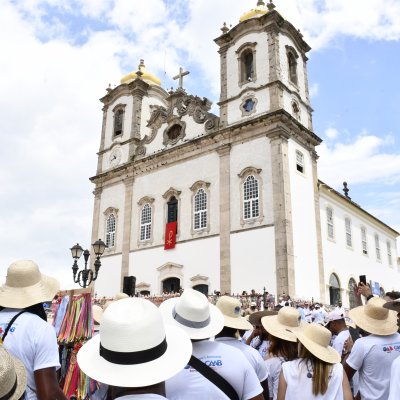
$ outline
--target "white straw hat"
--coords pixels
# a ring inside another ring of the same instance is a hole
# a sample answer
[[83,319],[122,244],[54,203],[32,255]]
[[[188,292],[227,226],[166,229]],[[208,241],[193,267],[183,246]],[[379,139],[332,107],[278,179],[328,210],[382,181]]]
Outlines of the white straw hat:
[[103,310],[99,305],[94,304],[92,307],[93,313],[93,318],[95,329],[96,330],[101,323],[104,311]]
[[284,307],[279,310],[277,315],[268,316],[264,316],[261,320],[262,325],[267,332],[276,337],[288,341],[293,342],[297,342],[297,337],[290,331],[294,328],[298,328],[300,324],[301,317],[299,312],[295,308],[291,307]]
[[341,357],[337,351],[329,345],[332,336],[330,331],[324,327],[318,324],[314,323],[307,324],[302,324],[300,328],[294,329],[292,331],[294,334],[305,348],[316,357],[321,360],[332,364],[341,362]]
[[349,316],[354,322],[358,326],[365,331],[369,333],[381,336],[387,336],[396,333],[398,329],[397,324],[397,313],[388,309],[383,307],[386,302],[382,298],[373,297],[368,301],[366,305],[354,308],[349,311]]
[[103,311],[105,311],[109,305],[116,301],[118,301],[122,299],[129,298],[129,297],[126,293],[120,292],[116,294],[114,299],[109,301],[108,301],[104,304]]
[[169,299],[160,304],[160,310],[163,316],[165,323],[181,327],[188,334],[191,339],[205,339],[214,336],[220,332],[224,325],[224,317],[219,309],[210,303],[205,295],[188,287],[180,297]]
[[162,317],[157,306],[147,300],[140,298],[129,298],[113,302],[104,312],[100,328],[100,334],[94,337],[81,347],[77,355],[77,361],[80,368],[86,375],[102,383],[119,387],[140,387],[152,385],[166,380],[174,375],[184,368],[191,356],[192,348],[190,340],[183,330],[172,326],[164,326]]
[[10,400],[18,400],[22,396],[25,391],[27,382],[26,370],[22,362],[16,358],[11,355],[3,346],[0,346],[0,398]]
[[6,280],[5,284],[0,287],[0,306],[4,307],[21,309],[43,302],[52,300],[59,289],[59,282],[54,278],[41,274],[37,264],[30,260],[21,260],[13,263],[8,267]]
[[222,313],[224,317],[224,326],[236,329],[243,330],[248,330],[252,329],[252,325],[245,318],[241,316],[241,303],[238,299],[227,296],[222,296],[217,300],[216,306]]

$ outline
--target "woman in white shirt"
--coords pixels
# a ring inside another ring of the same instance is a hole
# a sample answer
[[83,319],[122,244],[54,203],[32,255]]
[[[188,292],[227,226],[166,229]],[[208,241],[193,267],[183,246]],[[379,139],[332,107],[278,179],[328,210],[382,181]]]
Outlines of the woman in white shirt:
[[300,314],[295,308],[289,307],[284,307],[279,310],[278,315],[272,316],[266,316],[261,319],[261,322],[268,335],[270,346],[265,357],[265,363],[268,373],[268,384],[270,392],[270,399],[277,400],[278,386],[282,363],[293,360],[298,358],[298,354],[297,337],[290,331],[294,328],[298,328],[300,324]]
[[335,400],[351,400],[352,398],[349,383],[340,363],[341,357],[329,344],[331,337],[331,333],[325,328],[317,324],[312,323],[293,330],[299,341],[299,359],[287,362],[282,365],[282,370],[280,375],[278,391],[278,400],[310,400],[314,399]]

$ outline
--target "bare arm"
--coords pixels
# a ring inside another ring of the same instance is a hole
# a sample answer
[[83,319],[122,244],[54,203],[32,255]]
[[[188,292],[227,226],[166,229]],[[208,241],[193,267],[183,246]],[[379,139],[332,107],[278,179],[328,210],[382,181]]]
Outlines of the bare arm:
[[344,368],[344,370],[347,376],[348,380],[351,380],[354,375],[356,371],[348,365],[346,361],[345,361],[343,366]]
[[342,384],[343,390],[343,399],[346,400],[351,400],[353,399],[350,387],[349,381],[346,374],[343,374],[343,380]]
[[266,379],[262,382],[260,382],[261,385],[263,389],[263,398],[267,400],[269,399],[269,391],[268,382],[268,378]]
[[58,383],[56,373],[56,367],[50,367],[34,371],[34,375],[37,391],[37,396],[38,400],[67,400]]
[[260,394],[248,400],[265,400],[265,399],[262,393],[260,393]]
[[281,371],[279,379],[278,392],[277,396],[277,400],[285,400],[287,387],[287,384],[284,378],[283,373],[282,371]]

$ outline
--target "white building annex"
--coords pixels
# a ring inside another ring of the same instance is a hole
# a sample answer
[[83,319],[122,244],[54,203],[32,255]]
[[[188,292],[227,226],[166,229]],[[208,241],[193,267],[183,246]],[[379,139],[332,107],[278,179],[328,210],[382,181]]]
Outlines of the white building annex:
[[[351,288],[361,274],[378,283],[384,292],[398,287],[400,275],[396,249],[397,232],[365,211],[348,197],[337,192],[317,179],[317,149],[322,140],[313,132],[307,75],[307,53],[310,49],[299,31],[278,13],[271,1],[267,6],[258,0],[257,7],[241,17],[239,23],[230,29],[224,25],[220,36],[215,39],[221,59],[219,116],[212,114],[210,100],[187,93],[182,86],[182,69],[178,90],[166,92],[158,79],[147,71],[142,60],[137,71],[123,77],[119,86],[108,90],[103,99],[103,121],[96,176],[90,178],[95,185],[92,239],[104,238],[108,246],[102,258],[102,266],[95,288],[98,295],[112,295],[121,290],[124,276],[136,276],[136,291],[155,294],[191,286],[210,294],[215,291],[238,293],[252,289],[316,300],[332,304],[340,295],[346,307],[353,301]],[[176,221],[176,247],[164,250],[166,225]]]

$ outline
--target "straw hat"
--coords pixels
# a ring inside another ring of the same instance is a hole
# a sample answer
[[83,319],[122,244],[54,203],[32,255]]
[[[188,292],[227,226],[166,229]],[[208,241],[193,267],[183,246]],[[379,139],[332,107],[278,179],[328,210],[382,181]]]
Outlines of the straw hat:
[[398,313],[400,312],[400,299],[398,299],[393,301],[387,302],[383,305],[384,308],[395,311]]
[[37,264],[30,260],[21,260],[13,263],[8,267],[6,281],[4,285],[0,287],[0,306],[4,307],[21,309],[40,303],[52,300],[59,289],[59,284],[57,280],[51,277],[41,274]]
[[297,342],[297,337],[290,331],[294,328],[298,328],[300,325],[300,321],[301,317],[298,311],[291,307],[284,307],[279,310],[277,315],[264,316],[261,320],[261,322],[265,330],[272,335],[278,338],[292,342]]
[[94,330],[97,331],[98,331],[100,326],[104,311],[103,310],[99,305],[94,304],[92,307],[93,312]]
[[243,330],[248,330],[252,329],[252,325],[243,317],[241,315],[241,303],[238,299],[227,296],[222,296],[217,300],[216,306],[222,313],[224,317],[224,326],[236,329]]
[[164,381],[177,373],[185,367],[191,356],[192,348],[190,340],[183,330],[173,326],[165,326],[160,312],[156,305],[147,300],[140,298],[129,298],[113,302],[105,311],[101,322],[100,333],[84,344],[77,354],[77,361],[80,368],[85,374],[99,382],[114,386],[125,387],[141,387],[155,384]]
[[304,347],[311,353],[316,357],[321,360],[332,364],[341,362],[341,357],[337,351],[329,345],[332,336],[330,331],[324,327],[318,324],[314,323],[307,324],[302,324],[300,328],[293,329],[293,333]]
[[172,298],[165,301],[160,305],[160,310],[166,324],[170,324],[181,327],[188,334],[191,339],[205,339],[214,336],[220,332],[224,325],[224,317],[219,309],[210,303],[205,295],[197,291],[190,288],[186,288],[181,296],[176,298]]
[[116,294],[114,299],[106,302],[104,305],[103,310],[104,311],[106,310],[108,306],[114,302],[118,301],[122,299],[129,298],[129,297],[126,293],[120,292]]
[[393,334],[398,331],[397,322],[397,317],[396,313],[385,308],[382,306],[386,303],[382,298],[373,297],[368,301],[366,305],[354,308],[349,311],[349,316],[355,323],[358,326],[365,331],[369,333],[381,336],[385,336]]
[[254,313],[249,316],[249,321],[253,326],[257,326],[261,325],[261,319],[266,316],[273,316],[278,314],[278,312],[277,311],[273,311],[265,310],[263,311],[259,311]]
[[0,399],[16,400],[20,399],[25,390],[27,382],[26,370],[22,362],[16,358],[10,355],[10,353],[2,346],[0,346]]

